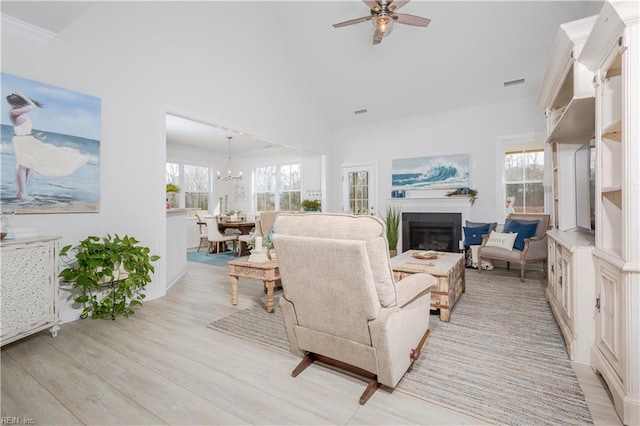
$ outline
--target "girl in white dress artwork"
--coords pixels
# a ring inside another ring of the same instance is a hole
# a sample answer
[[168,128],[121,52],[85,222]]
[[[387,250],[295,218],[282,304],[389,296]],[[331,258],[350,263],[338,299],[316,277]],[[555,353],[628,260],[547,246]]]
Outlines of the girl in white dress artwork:
[[24,200],[31,199],[27,191],[27,185],[32,171],[44,176],[55,177],[68,176],[90,160],[90,156],[83,154],[76,149],[68,147],[58,147],[41,141],[32,135],[32,123],[27,114],[37,108],[45,108],[42,104],[18,92],[14,92],[6,97],[11,107],[9,115],[14,131],[12,142],[16,163],[16,174],[18,189],[16,197]]

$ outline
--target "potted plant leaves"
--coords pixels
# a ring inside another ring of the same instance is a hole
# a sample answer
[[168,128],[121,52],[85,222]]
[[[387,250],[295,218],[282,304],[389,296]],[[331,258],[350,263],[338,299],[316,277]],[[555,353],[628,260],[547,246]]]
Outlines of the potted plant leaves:
[[397,246],[399,238],[399,228],[401,217],[401,208],[398,206],[394,206],[388,205],[386,210],[386,214],[383,220],[386,226],[386,235],[389,247],[390,257],[393,257],[397,255]]
[[139,245],[139,241],[132,237],[107,234],[107,237],[88,236],[76,246],[68,245],[62,248],[60,255],[67,263],[67,267],[60,272],[59,277],[80,293],[74,300],[83,307],[80,318],[85,318],[89,315],[93,318],[114,318],[121,315],[128,316],[134,313],[134,307],[141,306],[145,297],[144,290],[155,270],[152,264],[161,257],[150,254],[150,248]]
[[301,202],[301,205],[304,211],[320,211],[321,207],[321,202],[318,200],[314,200],[306,199]]

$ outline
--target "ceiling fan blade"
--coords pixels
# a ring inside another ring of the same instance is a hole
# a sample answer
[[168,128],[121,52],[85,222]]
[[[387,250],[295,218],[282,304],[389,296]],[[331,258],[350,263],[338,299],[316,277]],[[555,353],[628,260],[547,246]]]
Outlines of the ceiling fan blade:
[[375,16],[371,15],[373,16],[368,16],[354,19],[346,21],[339,23],[333,24],[333,27],[336,28],[342,27],[359,23],[364,22],[371,20]]
[[373,12],[378,13],[381,9],[381,7],[379,3],[375,0],[363,0],[363,1]]
[[388,10],[393,13],[394,12],[402,7],[410,1],[411,0],[395,0],[390,3],[387,7]]
[[428,26],[431,21],[430,19],[425,18],[413,15],[407,14],[397,13],[399,14],[393,14],[392,16],[395,21],[402,24],[406,24],[416,26],[424,27]]

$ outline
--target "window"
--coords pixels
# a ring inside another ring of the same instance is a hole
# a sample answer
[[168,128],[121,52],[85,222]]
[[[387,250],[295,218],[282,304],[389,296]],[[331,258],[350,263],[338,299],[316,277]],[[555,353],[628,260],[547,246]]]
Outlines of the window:
[[[208,167],[179,163],[166,163],[166,183],[170,183],[174,184],[180,188],[181,193],[167,193],[167,200],[173,208],[185,208],[194,214],[200,211],[209,211],[209,201],[211,190],[211,169]],[[184,199],[179,195],[184,194]]]
[[296,211],[300,210],[301,194],[301,180],[300,165],[297,164],[292,165],[280,166],[279,175],[279,188],[280,210]]
[[255,189],[256,211],[263,211],[276,210],[275,204],[276,178],[276,167],[272,166],[256,168],[254,172],[255,184]]
[[301,164],[290,164],[288,165],[259,167],[254,170],[254,198],[257,211],[292,210],[296,211],[300,210],[301,194]]
[[190,209],[203,210],[208,211],[209,197],[209,168],[205,167],[190,165],[184,165],[184,173],[183,184],[185,196],[185,208]]
[[507,212],[524,213],[544,213],[544,188],[543,184],[544,170],[544,147],[542,142],[530,142],[526,143],[514,143],[506,145],[504,155],[504,176],[506,203],[513,202],[507,208]]

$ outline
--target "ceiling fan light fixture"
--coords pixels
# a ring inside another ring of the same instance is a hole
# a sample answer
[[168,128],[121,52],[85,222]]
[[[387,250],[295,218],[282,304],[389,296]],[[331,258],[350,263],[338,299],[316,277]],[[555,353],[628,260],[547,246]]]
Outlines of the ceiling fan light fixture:
[[236,174],[233,173],[233,167],[231,157],[231,141],[232,137],[228,135],[228,160],[226,170],[227,170],[225,175],[219,171],[216,172],[218,180],[227,181],[238,181],[243,179],[242,170]]
[[373,28],[375,33],[379,36],[384,37],[388,35],[392,32],[393,28],[393,20],[391,16],[384,12],[379,13],[374,20],[373,18]]

